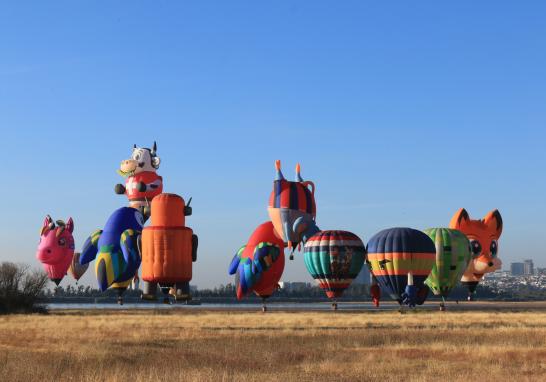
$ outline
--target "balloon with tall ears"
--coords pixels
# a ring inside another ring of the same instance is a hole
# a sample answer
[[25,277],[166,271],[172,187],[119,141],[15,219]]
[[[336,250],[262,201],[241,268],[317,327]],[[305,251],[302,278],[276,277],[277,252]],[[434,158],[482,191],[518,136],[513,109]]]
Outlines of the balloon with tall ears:
[[273,184],[273,189],[270,195],[268,209],[270,219],[273,224],[276,233],[284,242],[287,247],[293,251],[289,258],[292,259],[294,250],[299,247],[299,243],[305,243],[311,236],[320,231],[315,222],[316,215],[315,190],[315,186],[313,182],[309,181],[304,181],[301,175],[301,166],[297,163],[295,181],[289,181],[285,179],[282,173],[280,160],[275,161],[276,175]]
[[55,221],[47,214],[40,231],[40,241],[36,255],[36,257],[43,265],[45,271],[47,272],[49,279],[58,285],[67,273],[73,258],[75,246],[73,237],[74,223],[71,217],[67,222],[60,220]]

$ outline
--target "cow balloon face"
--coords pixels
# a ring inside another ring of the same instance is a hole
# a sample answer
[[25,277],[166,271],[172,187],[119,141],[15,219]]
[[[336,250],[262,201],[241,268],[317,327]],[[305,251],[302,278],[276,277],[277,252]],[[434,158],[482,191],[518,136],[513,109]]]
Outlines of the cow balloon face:
[[131,158],[121,162],[119,173],[125,176],[135,175],[141,172],[148,171],[155,172],[159,167],[160,163],[160,159],[157,155],[157,145],[155,141],[152,149],[138,147],[134,145]]
[[[273,223],[276,234],[293,250],[298,247],[299,242],[304,242],[310,237],[319,231],[315,223],[316,209],[314,194],[315,188],[313,182],[303,180],[300,174],[300,165],[298,164],[296,168],[296,180],[292,182],[285,179],[281,171],[281,165],[279,159],[276,162],[276,170],[277,174],[273,186],[273,190],[270,196],[268,211],[271,222]],[[290,255],[290,260],[294,257]]]

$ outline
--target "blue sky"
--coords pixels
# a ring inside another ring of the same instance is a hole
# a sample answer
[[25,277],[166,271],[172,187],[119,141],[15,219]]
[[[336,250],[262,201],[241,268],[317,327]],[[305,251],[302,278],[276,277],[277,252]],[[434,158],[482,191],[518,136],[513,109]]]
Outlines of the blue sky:
[[[282,159],[285,176],[292,177],[295,164],[301,161],[303,178],[316,182],[317,224],[323,229],[348,229],[366,241],[380,229],[397,226],[424,228],[447,225],[457,208],[465,207],[473,217],[480,217],[497,207],[506,221],[499,254],[506,265],[527,257],[546,267],[546,251],[542,242],[546,212],[545,150],[546,126],[546,6],[543,2],[463,1],[447,3],[431,2],[297,1],[269,2],[238,1],[194,2],[35,2],[0,4],[0,129],[4,154],[3,221],[0,233],[0,259],[36,264],[34,257],[43,216],[75,219],[77,249],[94,229],[101,227],[113,211],[127,202],[112,189],[122,179],[115,173],[120,161],[128,156],[133,143],[148,146],[156,139],[166,191],[193,197],[194,215],[186,221],[200,237],[199,259],[194,269],[194,284],[204,288],[231,281],[226,268],[236,250],[245,243],[253,229],[268,218],[266,207],[274,176],[274,159]],[[285,269],[285,280],[309,280],[300,253]]]

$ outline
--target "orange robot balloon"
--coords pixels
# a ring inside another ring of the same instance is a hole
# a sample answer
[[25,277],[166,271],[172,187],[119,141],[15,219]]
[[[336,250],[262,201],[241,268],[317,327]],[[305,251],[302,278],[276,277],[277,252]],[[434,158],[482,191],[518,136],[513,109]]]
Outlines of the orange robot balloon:
[[[196,262],[198,241],[197,237],[190,228],[185,226],[185,216],[191,215],[192,210],[189,205],[191,201],[186,206],[184,199],[178,195],[164,193],[153,198],[151,206],[151,225],[143,229],[142,236],[142,280],[154,284],[158,282],[166,296],[172,288],[177,291],[176,298],[185,300],[190,299],[189,282],[192,278],[192,262]],[[167,296],[164,302],[168,302]]]

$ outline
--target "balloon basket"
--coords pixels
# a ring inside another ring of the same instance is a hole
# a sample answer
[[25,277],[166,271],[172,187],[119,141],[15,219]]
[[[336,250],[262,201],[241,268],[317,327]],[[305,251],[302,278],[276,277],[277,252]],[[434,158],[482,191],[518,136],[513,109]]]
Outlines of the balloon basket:
[[170,285],[161,285],[161,290],[163,294],[163,304],[167,304],[170,305],[171,303],[170,297],[171,295],[171,290],[172,286]]
[[331,309],[335,311],[339,310],[338,309],[338,305],[337,302],[332,302],[331,305]]
[[117,304],[121,306],[123,305],[123,298],[122,296],[118,296],[117,299]]
[[446,307],[444,303],[442,303],[444,302],[440,303],[439,308],[439,310],[443,312],[444,311],[446,311]]

